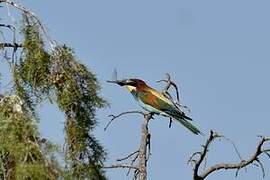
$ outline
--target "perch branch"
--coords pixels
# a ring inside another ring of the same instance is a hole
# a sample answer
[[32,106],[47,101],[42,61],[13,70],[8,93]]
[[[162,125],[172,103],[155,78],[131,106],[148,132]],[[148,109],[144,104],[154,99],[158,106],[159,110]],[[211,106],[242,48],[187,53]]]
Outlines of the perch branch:
[[[106,131],[111,123],[113,122],[120,117],[127,114],[139,114],[144,116],[144,120],[142,125],[141,128],[141,141],[140,145],[139,150],[136,151],[120,159],[117,159],[118,162],[127,160],[131,158],[131,162],[128,165],[124,164],[118,164],[109,166],[111,168],[124,168],[128,169],[127,176],[133,168],[134,172],[134,177],[133,179],[146,180],[147,178],[147,162],[149,158],[150,154],[150,139],[151,137],[148,128],[148,124],[149,122],[152,118],[153,114],[151,113],[144,113],[141,111],[126,111],[128,112],[124,112],[117,115],[110,115],[108,116],[112,118],[111,119],[107,124],[104,129]],[[138,160],[139,161],[137,166],[132,165]],[[103,167],[108,169],[108,166]]]
[[118,118],[125,115],[130,114],[139,114],[143,115],[145,114],[141,111],[125,111],[127,112],[123,112],[117,115],[111,115],[107,116],[112,118],[111,119],[106,125],[104,129],[105,132],[113,121],[114,122],[117,118]]
[[[149,134],[150,134],[148,130],[148,124],[149,122],[152,118],[153,114],[151,113],[148,114],[145,114],[144,119],[144,121],[142,125],[141,126],[141,142],[139,152],[139,180],[146,180],[147,178],[147,162],[149,158],[147,155],[147,149],[149,154],[150,154],[149,150],[150,150],[150,138]],[[147,148],[148,146],[148,150]]]

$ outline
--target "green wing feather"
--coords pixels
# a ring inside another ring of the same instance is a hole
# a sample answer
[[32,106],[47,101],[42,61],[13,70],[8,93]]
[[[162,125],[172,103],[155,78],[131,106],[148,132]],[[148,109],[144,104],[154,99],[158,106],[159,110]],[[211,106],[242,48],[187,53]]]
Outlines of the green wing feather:
[[187,128],[192,132],[195,134],[199,134],[201,133],[200,130],[193,125],[189,122],[187,122],[192,120],[192,119],[184,114],[185,113],[181,111],[172,105],[164,102],[164,100],[162,103],[162,100],[159,100],[162,105],[163,103],[161,111],[165,112],[168,115],[179,122]]
[[192,132],[195,134],[199,134],[201,133],[199,129],[194,126],[189,122],[187,121],[192,121],[192,119],[184,114],[180,109],[176,108],[173,102],[164,96],[164,95],[153,89],[151,89],[151,90],[143,92],[142,92],[138,94],[141,101],[146,104],[163,112],[172,118],[178,121]]
[[192,132],[195,134],[201,134],[200,130],[190,123],[185,117],[188,117],[186,116],[182,116],[182,117],[178,115],[176,115],[173,113],[170,112],[172,111],[167,111],[165,110],[164,112],[169,115],[169,116],[173,118],[179,122],[187,128]]

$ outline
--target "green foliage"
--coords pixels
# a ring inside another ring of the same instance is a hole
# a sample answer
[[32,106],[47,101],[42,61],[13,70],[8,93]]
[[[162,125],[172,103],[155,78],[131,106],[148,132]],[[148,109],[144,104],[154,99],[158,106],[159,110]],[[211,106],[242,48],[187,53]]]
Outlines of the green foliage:
[[[72,50],[66,46],[58,46],[51,52],[46,49],[46,44],[42,36],[40,24],[34,18],[24,15],[22,31],[23,39],[21,54],[20,59],[15,61],[11,66],[13,75],[13,90],[15,101],[6,96],[0,106],[0,178],[15,179],[80,179],[101,180],[106,179],[101,168],[106,155],[105,151],[93,134],[93,130],[96,126],[97,122],[96,117],[96,109],[104,107],[106,103],[99,95],[100,88],[96,76],[77,60]],[[65,125],[65,151],[64,155],[65,163],[61,167],[54,155],[59,152],[57,146],[41,138],[38,132],[36,106],[47,99],[56,104],[65,115],[66,120]]]
[[30,94],[31,93],[27,91],[25,83],[20,74],[17,67],[14,67],[13,71],[14,89],[17,95],[24,101],[24,105],[23,108],[25,108],[25,112],[29,113],[27,114],[32,114],[33,117],[36,117],[35,112],[35,104],[32,99]]
[[[1,100],[0,105],[0,146],[1,170],[2,172],[0,173],[3,179],[48,179],[55,179],[60,175],[52,170],[59,166],[55,161],[51,161],[51,157],[53,157],[52,151],[47,150],[54,146],[49,142],[43,142],[38,133],[35,121],[26,115],[23,111],[21,107],[22,103],[19,97],[14,95],[12,96],[7,96]],[[10,171],[8,173],[4,171]]]
[[23,48],[21,54],[20,61],[15,64],[13,68],[14,89],[16,93],[24,102],[24,108],[36,118],[35,105],[41,102],[44,97],[50,98],[49,94],[51,89],[49,80],[51,67],[51,60],[50,55],[45,49],[43,40],[40,34],[39,29],[37,25],[30,25],[29,20],[25,16],[24,20],[28,22],[26,24],[23,28],[22,32],[24,36]]
[[57,47],[52,58],[56,63],[54,66],[54,73],[56,81],[54,81],[56,89],[57,103],[60,109],[65,113],[66,119],[65,130],[66,128],[66,158],[67,162],[70,166],[69,172],[74,176],[78,178],[90,178],[97,177],[94,179],[104,179],[100,170],[100,168],[105,157],[105,154],[103,149],[98,142],[89,132],[96,126],[95,112],[96,108],[104,107],[105,103],[104,100],[99,97],[97,93],[100,89],[100,87],[94,74],[87,70],[87,68],[76,60],[71,49],[65,46]]
[[49,88],[49,80],[48,78],[50,74],[50,67],[52,63],[50,57],[49,53],[44,49],[44,44],[40,34],[38,30],[38,27],[34,26],[26,26],[23,31],[25,38],[25,40],[23,44],[24,49],[23,50],[23,54],[22,58],[23,60],[19,69],[21,74],[23,78],[31,87],[44,93],[48,92]]

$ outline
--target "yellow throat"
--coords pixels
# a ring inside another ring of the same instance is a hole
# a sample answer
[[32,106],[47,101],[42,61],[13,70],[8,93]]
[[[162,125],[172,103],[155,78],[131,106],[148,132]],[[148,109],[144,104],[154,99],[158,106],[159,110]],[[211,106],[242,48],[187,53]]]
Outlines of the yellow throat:
[[136,91],[136,87],[128,85],[125,86],[129,92]]

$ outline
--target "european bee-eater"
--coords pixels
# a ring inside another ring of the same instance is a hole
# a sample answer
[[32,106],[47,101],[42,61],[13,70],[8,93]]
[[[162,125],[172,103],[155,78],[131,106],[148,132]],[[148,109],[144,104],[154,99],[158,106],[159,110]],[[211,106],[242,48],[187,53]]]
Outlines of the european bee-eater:
[[181,109],[174,104],[171,100],[161,93],[154,89],[148,86],[143,80],[137,79],[123,79],[125,80],[110,81],[117,84],[121,86],[125,86],[142,108],[151,113],[162,115],[166,117],[170,117],[178,121],[192,132],[195,134],[199,134],[201,130],[199,130],[189,122],[187,121],[192,121],[191,117],[186,116],[185,113],[180,110]]

